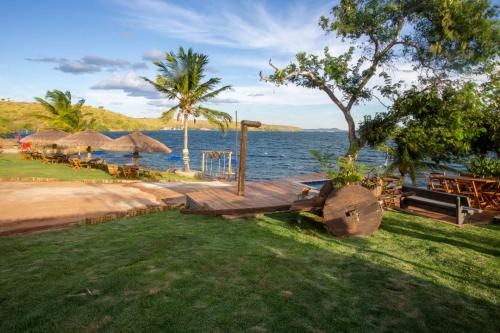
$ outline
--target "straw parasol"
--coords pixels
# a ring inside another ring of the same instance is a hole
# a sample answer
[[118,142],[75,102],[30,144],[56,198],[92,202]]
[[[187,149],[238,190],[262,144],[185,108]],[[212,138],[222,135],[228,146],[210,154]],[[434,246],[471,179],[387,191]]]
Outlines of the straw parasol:
[[28,142],[38,144],[53,144],[57,142],[57,141],[70,135],[69,133],[55,129],[49,129],[51,130],[40,131],[27,136],[21,139],[21,142]]
[[102,149],[111,151],[132,152],[136,153],[143,152],[149,152],[147,153],[156,152],[171,153],[171,149],[159,141],[141,133],[137,131],[130,134],[123,136],[103,145]]
[[[61,139],[56,142],[59,145],[69,147],[88,147],[101,149],[105,144],[113,141],[112,139],[105,135],[101,133],[94,130],[86,129],[86,130],[72,134]],[[90,158],[90,151],[87,151],[89,154],[88,158]]]
[[139,157],[139,152],[147,152],[149,153],[154,152],[167,153],[171,153],[171,149],[159,141],[141,133],[137,131],[130,134],[121,137],[116,139],[111,142],[105,144],[101,149],[113,151],[128,152],[133,152],[133,157],[135,162]]

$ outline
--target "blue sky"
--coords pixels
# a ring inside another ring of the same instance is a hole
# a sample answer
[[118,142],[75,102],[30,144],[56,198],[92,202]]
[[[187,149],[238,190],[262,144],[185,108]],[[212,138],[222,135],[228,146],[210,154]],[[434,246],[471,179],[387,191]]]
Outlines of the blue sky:
[[[277,87],[259,81],[259,70],[270,73],[267,62],[271,57],[278,66],[287,64],[297,51],[319,52],[327,45],[335,52],[340,52],[349,47],[332,35],[325,36],[317,24],[320,15],[326,15],[333,5],[333,1],[199,1],[129,0],[55,1],[1,0],[0,7],[1,50],[0,55],[0,97],[32,102],[34,96],[43,97],[46,91],[53,89],[70,90],[75,96],[85,98],[88,105],[103,106],[113,111],[136,117],[157,117],[170,105],[139,77],[155,77],[154,61],[165,51],[176,50],[180,46],[189,47],[210,56],[210,75],[222,78],[222,83],[232,85],[234,89],[216,100],[209,106],[232,113],[238,109],[240,119],[260,120],[267,123],[296,125],[305,128],[330,127],[346,128],[345,122],[339,111],[322,92],[293,86]],[[357,121],[364,115],[383,110],[380,104],[373,103],[357,106],[353,113]]]

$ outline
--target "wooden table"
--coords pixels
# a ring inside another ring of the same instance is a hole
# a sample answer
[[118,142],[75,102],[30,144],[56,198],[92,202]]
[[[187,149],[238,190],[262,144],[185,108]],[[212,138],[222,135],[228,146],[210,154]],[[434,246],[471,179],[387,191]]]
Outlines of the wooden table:
[[444,187],[443,190],[447,192],[452,192],[458,194],[462,194],[466,195],[473,200],[472,205],[477,208],[490,208],[500,210],[500,204],[499,200],[500,194],[500,187],[498,179],[488,178],[478,178],[462,176],[431,175],[430,175],[428,181],[437,180],[442,184],[450,184],[450,186]]

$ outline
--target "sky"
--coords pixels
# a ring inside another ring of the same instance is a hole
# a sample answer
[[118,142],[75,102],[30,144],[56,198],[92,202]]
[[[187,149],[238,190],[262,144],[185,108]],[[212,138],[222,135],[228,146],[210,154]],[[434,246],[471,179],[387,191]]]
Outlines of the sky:
[[[298,51],[320,53],[327,45],[333,54],[345,51],[350,45],[340,40],[333,34],[326,35],[318,26],[319,17],[328,13],[336,1],[237,1],[103,0],[70,1],[64,0],[1,0],[0,8],[0,97],[32,102],[34,97],[43,97],[47,90],[57,89],[72,92],[74,98],[85,98],[87,105],[100,106],[132,117],[158,117],[173,103],[164,98],[140,77],[155,78],[156,71],[153,61],[160,59],[165,52],[176,51],[181,46],[209,55],[208,77],[221,77],[223,85],[233,85],[232,90],[220,96],[207,106],[234,114],[237,109],[239,119],[259,120],[265,123],[293,125],[305,128],[347,128],[343,115],[322,91],[289,85],[277,87],[259,80],[259,71],[270,74],[269,59],[279,66],[287,65]],[[365,115],[385,110],[378,101],[354,107],[353,116],[357,122]],[[395,77],[414,76],[402,63],[400,72],[396,67]]]

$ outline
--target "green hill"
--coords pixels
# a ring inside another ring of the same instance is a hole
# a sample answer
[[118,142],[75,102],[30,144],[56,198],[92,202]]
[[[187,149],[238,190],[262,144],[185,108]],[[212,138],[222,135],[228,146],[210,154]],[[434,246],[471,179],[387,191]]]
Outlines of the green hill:
[[[90,113],[96,120],[97,128],[102,131],[158,130],[164,128],[180,128],[182,124],[174,120],[167,123],[162,122],[159,118],[136,118],[123,115],[100,107],[84,106],[84,112]],[[35,117],[34,114],[47,114],[40,104],[32,102],[0,101],[0,132],[12,132],[16,130],[32,130],[43,129],[49,127],[47,121]],[[259,130],[268,131],[300,131],[301,129],[297,127],[278,125],[265,125]],[[214,130],[218,128],[204,120],[197,120],[196,123],[190,120],[189,129],[201,129]]]

